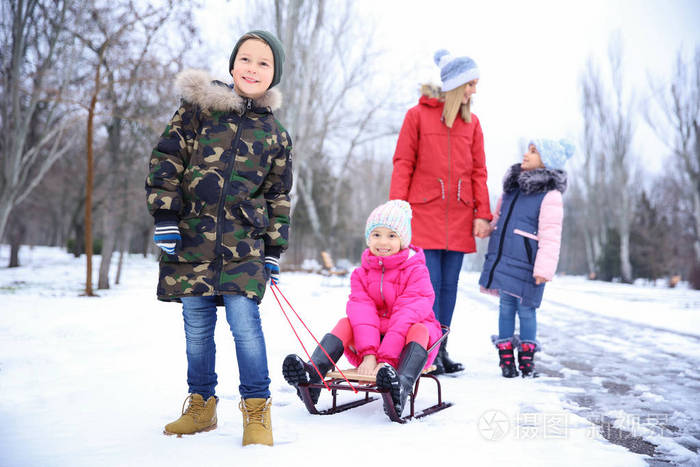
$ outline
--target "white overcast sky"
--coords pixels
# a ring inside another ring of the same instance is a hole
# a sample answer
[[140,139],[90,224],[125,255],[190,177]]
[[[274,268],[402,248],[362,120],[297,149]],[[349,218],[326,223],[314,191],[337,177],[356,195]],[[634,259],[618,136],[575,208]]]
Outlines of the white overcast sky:
[[[439,71],[432,61],[434,50],[446,48],[454,55],[468,55],[476,61],[481,71],[481,77],[473,110],[480,118],[484,131],[490,187],[498,191],[501,177],[506,167],[519,157],[518,144],[523,138],[540,136],[555,137],[566,136],[578,143],[583,125],[580,109],[579,77],[588,57],[594,55],[600,64],[604,64],[611,35],[618,31],[623,41],[625,74],[640,107],[651,98],[648,76],[660,81],[669,77],[679,48],[684,47],[688,55],[700,42],[700,0],[480,1],[357,0],[361,21],[366,20],[368,29],[374,25],[377,48],[386,52],[377,69],[370,71],[384,74],[402,89],[408,99],[417,98],[417,84],[426,81],[439,82]],[[230,31],[241,11],[238,0],[223,4],[219,0],[206,3],[206,9],[198,17],[205,30],[204,41],[213,49],[220,45],[223,59],[217,58],[211,65],[225,66],[231,46],[241,31]],[[661,171],[667,150],[650,130],[639,112],[635,148],[640,155],[640,162],[651,172]],[[221,37],[232,37],[222,42]]]

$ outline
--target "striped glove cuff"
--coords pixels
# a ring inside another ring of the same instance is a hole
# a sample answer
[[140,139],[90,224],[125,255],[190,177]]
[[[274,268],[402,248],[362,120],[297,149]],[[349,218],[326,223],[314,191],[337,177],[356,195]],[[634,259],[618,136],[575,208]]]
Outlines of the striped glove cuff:
[[156,223],[153,239],[156,245],[163,250],[166,254],[173,255],[181,246],[182,241],[177,222],[173,221],[164,221]]
[[271,284],[275,285],[279,283],[280,277],[279,258],[272,256],[265,256],[265,268],[268,272]]

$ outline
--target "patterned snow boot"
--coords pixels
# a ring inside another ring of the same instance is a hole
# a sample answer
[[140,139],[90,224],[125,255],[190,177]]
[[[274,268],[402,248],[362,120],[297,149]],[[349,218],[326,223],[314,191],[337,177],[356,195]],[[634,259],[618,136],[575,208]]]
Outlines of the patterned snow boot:
[[273,446],[273,439],[271,427],[271,415],[270,411],[271,403],[271,399],[257,398],[249,398],[240,400],[239,407],[243,416],[243,432],[242,445],[245,446],[252,444],[257,444]]
[[502,371],[502,376],[506,378],[511,378],[519,376],[519,374],[514,362],[515,360],[513,343],[511,338],[507,338],[503,339],[497,339],[493,341],[498,350],[499,358],[499,365]]
[[[301,395],[298,385],[302,383],[320,383],[321,379],[311,363],[306,363],[298,356],[294,354],[290,354],[284,359],[282,372],[285,379],[289,384],[297,388],[297,394],[301,399]],[[344,349],[342,340],[333,334],[327,333],[319,343],[326,351],[333,361],[331,362],[321,348],[317,347],[312,354],[311,359],[323,376],[334,367],[334,362],[337,362],[343,354]],[[314,388],[310,388],[309,390],[313,403],[317,403],[322,389]]]
[[[409,394],[411,394],[415,383],[427,362],[428,356],[427,350],[419,344],[415,342],[409,342],[402,350],[399,360],[399,366],[398,371],[389,365],[383,367],[377,372],[376,381],[377,388],[381,391],[389,391],[397,414],[400,418]],[[389,414],[389,408],[385,405],[384,410],[387,415]]]
[[209,431],[217,428],[217,421],[216,408],[218,400],[216,396],[212,396],[205,402],[200,394],[190,394],[183,403],[182,414],[177,420],[165,426],[163,433],[167,435],[176,435],[180,437],[184,434],[189,435],[201,432]]
[[518,356],[519,368],[523,378],[529,376],[534,377],[538,376],[535,370],[534,359],[534,355],[538,348],[537,343],[532,341],[521,341],[518,350]]

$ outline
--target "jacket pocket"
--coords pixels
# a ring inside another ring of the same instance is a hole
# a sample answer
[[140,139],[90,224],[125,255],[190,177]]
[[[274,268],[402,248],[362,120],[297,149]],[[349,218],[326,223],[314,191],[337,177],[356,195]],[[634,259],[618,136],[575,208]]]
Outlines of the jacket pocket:
[[[514,228],[513,232],[516,236],[516,238],[521,238],[523,243],[524,250],[528,263],[533,264],[534,262],[537,247],[538,243],[538,238],[535,231],[531,228],[526,227],[524,228]],[[534,242],[534,248],[532,247]]]
[[411,204],[420,204],[429,203],[437,199],[445,199],[445,188],[444,181],[439,178],[432,178],[427,180],[416,180],[412,183],[408,198],[408,202]]
[[242,224],[249,226],[252,236],[258,236],[265,232],[270,223],[269,217],[267,211],[267,206],[264,198],[256,199],[255,200],[247,199],[240,202],[236,207],[233,214],[240,220]]
[[457,184],[457,200],[463,203],[468,206],[474,203],[472,201],[471,183],[459,177]]

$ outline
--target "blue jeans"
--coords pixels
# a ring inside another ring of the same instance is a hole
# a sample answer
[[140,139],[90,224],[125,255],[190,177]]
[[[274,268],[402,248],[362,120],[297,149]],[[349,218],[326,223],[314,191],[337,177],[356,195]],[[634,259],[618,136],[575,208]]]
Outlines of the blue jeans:
[[433,309],[437,320],[443,325],[450,327],[456,301],[457,287],[463,259],[464,253],[455,251],[426,249],[424,251],[432,285],[435,293],[435,298]]
[[532,307],[523,306],[520,302],[519,298],[504,292],[500,292],[499,315],[499,339],[505,339],[513,336],[515,329],[515,315],[518,314],[520,323],[520,337],[521,341],[528,341],[535,342],[536,334],[536,309]]
[[[227,320],[234,338],[240,378],[239,392],[242,398],[268,398],[270,381],[268,371],[265,342],[257,302],[241,295],[223,295]],[[214,395],[217,382],[217,375],[215,371],[215,352],[214,332],[217,319],[216,297],[212,296],[202,297],[182,297],[183,313],[186,341],[186,351],[188,364],[187,379],[190,393],[200,394],[205,400]]]

